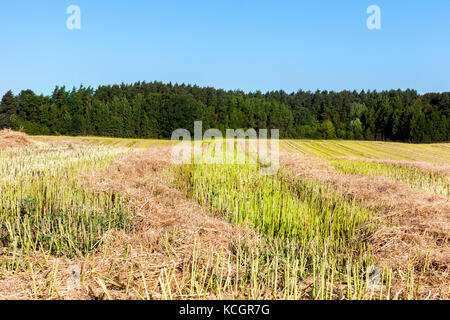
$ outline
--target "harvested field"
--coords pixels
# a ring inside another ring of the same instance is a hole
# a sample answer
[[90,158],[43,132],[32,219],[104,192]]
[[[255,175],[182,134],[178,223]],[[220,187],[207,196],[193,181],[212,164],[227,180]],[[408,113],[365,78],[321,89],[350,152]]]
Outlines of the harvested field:
[[438,296],[449,288],[450,247],[448,241],[450,225],[450,198],[442,197],[410,188],[406,185],[393,182],[383,177],[367,177],[359,175],[348,175],[336,171],[328,161],[292,153],[283,153],[281,163],[288,168],[298,177],[330,185],[352,198],[364,201],[368,207],[375,208],[379,214],[377,218],[380,222],[379,228],[371,237],[371,243],[373,247],[375,256],[380,259],[380,264],[392,267],[401,274],[407,274],[406,266],[413,270],[422,270],[430,268],[427,272],[420,276],[422,281],[422,288],[424,296],[431,292],[431,296]]
[[431,163],[448,164],[450,161],[450,155],[448,149],[448,144],[432,144],[428,145],[422,144],[421,145],[389,142],[359,141],[307,140],[282,140],[281,145],[283,151],[291,151],[307,155],[311,155],[328,158],[343,157],[351,157],[386,160],[415,161],[419,161]]
[[[449,152],[448,144],[422,146],[342,141],[281,141],[280,167],[277,174],[269,176],[260,173],[264,162],[251,162],[250,147],[239,143],[231,158],[247,160],[239,164],[208,164],[208,159],[227,149],[231,143],[203,141],[194,150],[203,153],[203,161],[193,164],[173,164],[172,159],[175,142],[149,140],[84,137],[32,137],[9,131],[1,131],[0,141],[8,141],[0,149],[0,299],[423,299],[448,299],[450,263],[448,236],[450,225],[450,200],[448,192]],[[188,151],[189,144],[181,145],[176,151]]]

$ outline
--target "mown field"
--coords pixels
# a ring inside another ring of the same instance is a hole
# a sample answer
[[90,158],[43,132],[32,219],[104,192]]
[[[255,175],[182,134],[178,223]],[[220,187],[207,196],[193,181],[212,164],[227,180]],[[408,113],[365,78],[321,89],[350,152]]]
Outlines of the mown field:
[[[276,175],[262,175],[263,162],[235,164],[196,164],[174,165],[171,161],[171,148],[177,144],[171,141],[90,137],[30,137],[10,132],[0,134],[0,299],[449,299],[450,247],[448,241],[450,222],[450,144],[419,145],[381,142],[280,140],[280,169]],[[227,147],[215,148],[217,142],[204,141],[204,160]],[[232,152],[232,157],[250,158],[246,147]]]
[[[280,140],[280,147],[281,151],[291,151],[306,155],[312,155],[331,158],[336,157],[349,157],[349,156],[369,159],[423,161],[434,163],[450,163],[450,143],[424,144],[411,144],[387,142],[332,140]],[[45,142],[68,141],[79,141],[94,145],[123,147],[136,148],[142,149],[151,147],[172,145],[173,141],[167,140],[137,139],[94,137],[77,137],[35,136],[34,140]]]

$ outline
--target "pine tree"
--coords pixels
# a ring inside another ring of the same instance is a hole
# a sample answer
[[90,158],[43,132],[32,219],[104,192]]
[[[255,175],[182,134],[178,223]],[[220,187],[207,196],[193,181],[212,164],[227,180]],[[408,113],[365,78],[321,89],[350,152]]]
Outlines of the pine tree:
[[12,116],[16,113],[17,103],[16,97],[14,95],[10,89],[3,97],[0,104],[0,129],[8,128],[12,128],[14,127],[12,122],[11,121],[11,116]]

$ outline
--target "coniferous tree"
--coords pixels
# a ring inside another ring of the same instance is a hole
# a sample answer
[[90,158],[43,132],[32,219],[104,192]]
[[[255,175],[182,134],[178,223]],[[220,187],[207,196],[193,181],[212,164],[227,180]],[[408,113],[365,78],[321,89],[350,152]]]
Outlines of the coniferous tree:
[[17,103],[17,102],[16,98],[10,89],[2,98],[0,105],[0,129],[9,128],[14,128],[14,126],[11,120],[11,116],[12,116],[16,113]]
[[4,95],[0,104],[0,128],[9,127],[16,129],[22,128],[25,132],[33,134],[99,135],[116,137],[169,138],[174,129],[184,128],[192,131],[194,121],[203,120],[203,130],[218,128],[224,133],[228,129],[251,128],[280,129],[281,137],[304,138],[390,140],[412,142],[436,142],[449,140],[450,102],[450,92],[419,95],[415,90],[365,91],[358,92],[300,91],[289,94],[281,90],[263,93],[259,91],[247,93],[239,90],[232,91],[181,84],[172,84],[139,82],[131,85],[124,84],[99,87],[95,90],[81,86],[68,91],[65,87],[56,87],[51,96],[37,95],[30,90],[24,90],[16,96],[10,91]]

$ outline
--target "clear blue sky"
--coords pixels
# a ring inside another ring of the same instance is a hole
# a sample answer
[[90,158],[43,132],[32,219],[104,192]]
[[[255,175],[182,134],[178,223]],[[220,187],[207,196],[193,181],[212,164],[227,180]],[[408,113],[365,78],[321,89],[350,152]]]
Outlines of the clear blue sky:
[[[16,93],[28,87],[38,93],[49,93],[57,85],[75,86],[154,81],[188,83],[230,89],[242,89],[246,91],[283,89],[287,91],[324,89],[328,90],[412,88],[421,92],[450,91],[450,0],[369,0],[266,1],[230,0],[217,1],[85,0],[1,0],[0,5],[0,95],[11,89]],[[70,31],[66,27],[66,9],[71,3],[81,7],[81,30]],[[382,29],[369,31],[366,26],[367,7],[374,4],[381,8]]]

